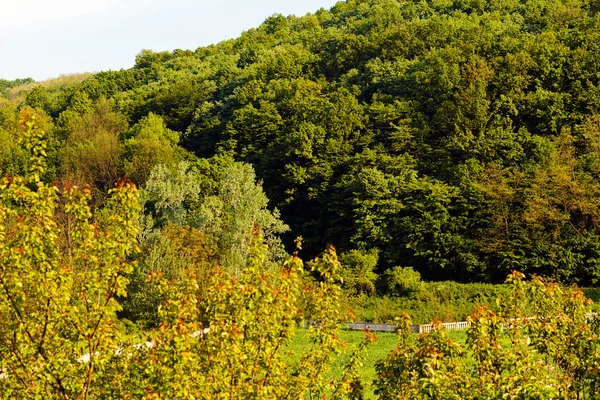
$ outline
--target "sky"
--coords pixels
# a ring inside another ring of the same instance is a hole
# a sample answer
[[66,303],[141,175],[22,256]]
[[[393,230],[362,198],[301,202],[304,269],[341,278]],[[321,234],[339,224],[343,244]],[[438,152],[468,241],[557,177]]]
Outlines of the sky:
[[241,32],[257,26],[269,16],[276,13],[301,16],[322,8],[329,9],[337,0],[17,0],[3,2],[0,17],[0,78],[9,80],[30,77],[38,81],[66,74],[120,69],[133,67],[135,57],[143,48],[158,51],[196,48],[239,36]]

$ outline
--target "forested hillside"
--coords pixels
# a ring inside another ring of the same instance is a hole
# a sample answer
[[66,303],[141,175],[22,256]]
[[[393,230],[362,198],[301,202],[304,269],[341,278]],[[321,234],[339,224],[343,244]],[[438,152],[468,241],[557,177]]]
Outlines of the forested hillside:
[[[28,157],[18,144],[17,113],[30,110],[50,136],[45,182],[91,183],[96,206],[106,201],[103,195],[124,174],[144,189],[145,230],[140,239],[144,271],[155,268],[176,273],[178,262],[219,263],[236,272],[248,251],[248,233],[254,223],[261,226],[272,246],[269,260],[280,261],[297,236],[303,236],[304,256],[313,257],[330,243],[339,250],[349,290],[372,291],[379,276],[393,277],[394,267],[411,267],[429,280],[500,282],[513,269],[586,285],[596,283],[600,276],[600,19],[598,2],[573,0],[404,0],[349,0],[302,17],[275,15],[233,40],[198,49],[156,53],[146,49],[138,54],[132,69],[97,73],[83,79],[36,87],[29,82],[0,82],[5,99],[0,103],[0,173],[17,174],[26,169]],[[16,97],[19,83],[29,84],[27,91]],[[143,305],[157,300],[142,298]]]

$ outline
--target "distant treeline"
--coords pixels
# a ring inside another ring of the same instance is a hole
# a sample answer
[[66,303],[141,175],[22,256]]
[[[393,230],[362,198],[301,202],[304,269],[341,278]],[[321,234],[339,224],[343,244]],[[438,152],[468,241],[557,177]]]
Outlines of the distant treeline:
[[0,92],[3,93],[8,89],[18,86],[27,84],[35,82],[32,78],[26,78],[22,79],[16,79],[11,81],[3,79],[0,79]]

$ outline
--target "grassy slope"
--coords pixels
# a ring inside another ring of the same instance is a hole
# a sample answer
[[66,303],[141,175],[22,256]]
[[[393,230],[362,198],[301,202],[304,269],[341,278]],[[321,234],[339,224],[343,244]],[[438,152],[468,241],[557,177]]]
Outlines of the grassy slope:
[[17,86],[12,88],[7,91],[7,97],[12,100],[18,103],[22,102],[29,91],[31,91],[34,87],[41,86],[51,91],[57,91],[64,87],[83,82],[88,77],[92,74],[89,73],[81,73],[77,74],[70,74],[48,79],[44,81],[28,83],[28,84]]

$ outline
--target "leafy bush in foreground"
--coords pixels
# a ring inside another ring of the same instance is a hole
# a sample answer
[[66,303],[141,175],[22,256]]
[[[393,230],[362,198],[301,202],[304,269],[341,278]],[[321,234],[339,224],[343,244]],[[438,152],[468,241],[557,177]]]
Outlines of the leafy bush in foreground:
[[[5,177],[0,188],[0,319],[0,398],[110,399],[117,398],[211,399],[218,398],[257,399],[270,398],[295,399],[331,393],[335,398],[360,397],[359,354],[351,357],[341,378],[327,379],[326,373],[332,360],[341,353],[339,302],[341,291],[338,285],[340,266],[334,249],[330,248],[310,265],[321,281],[307,287],[302,261],[295,255],[278,269],[261,268],[268,253],[258,228],[253,231],[246,268],[235,273],[219,269],[212,270],[209,285],[200,291],[196,271],[192,268],[185,270],[186,280],[169,280],[156,271],[149,271],[164,299],[159,311],[160,324],[153,341],[138,345],[130,344],[115,315],[121,308],[116,298],[125,296],[130,276],[136,266],[131,257],[137,250],[139,207],[137,190],[132,183],[122,182],[113,190],[105,208],[94,215],[89,207],[90,191],[65,184],[63,189],[43,183],[40,179],[45,167],[44,133],[36,127],[35,115],[23,115],[22,124],[26,147],[34,154],[28,178]],[[315,321],[310,330],[312,347],[303,353],[296,364],[290,365],[287,344],[295,333],[297,321],[305,318]],[[368,334],[361,350],[371,338]]]
[[[0,369],[4,377],[0,381],[0,393],[3,398],[90,398],[99,396],[95,378],[111,367],[109,360],[118,343],[124,340],[124,335],[117,329],[115,312],[121,308],[115,298],[124,295],[128,281],[127,276],[134,269],[127,257],[136,251],[137,220],[139,211],[137,191],[132,184],[123,181],[113,190],[105,206],[107,216],[101,225],[92,220],[92,213],[88,205],[91,195],[87,188],[79,189],[67,183],[61,188],[43,183],[40,178],[45,172],[46,145],[43,132],[36,127],[35,114],[24,112],[21,120],[25,145],[33,155],[28,177],[5,177],[0,185],[0,320]],[[85,353],[92,355],[90,363],[81,363],[76,360]]]
[[402,321],[397,348],[378,364],[378,376],[375,382],[376,392],[382,399],[501,399],[505,398],[536,399],[558,398],[567,399],[594,396],[598,392],[600,381],[597,371],[600,366],[600,354],[597,346],[600,330],[599,318],[589,315],[591,302],[578,290],[566,289],[537,277],[526,283],[522,274],[515,272],[507,279],[512,285],[511,295],[499,299],[500,310],[497,314],[482,306],[475,310],[469,319],[472,324],[467,333],[466,349],[450,339],[439,322],[433,331],[416,337],[409,330],[410,318],[406,315]]

